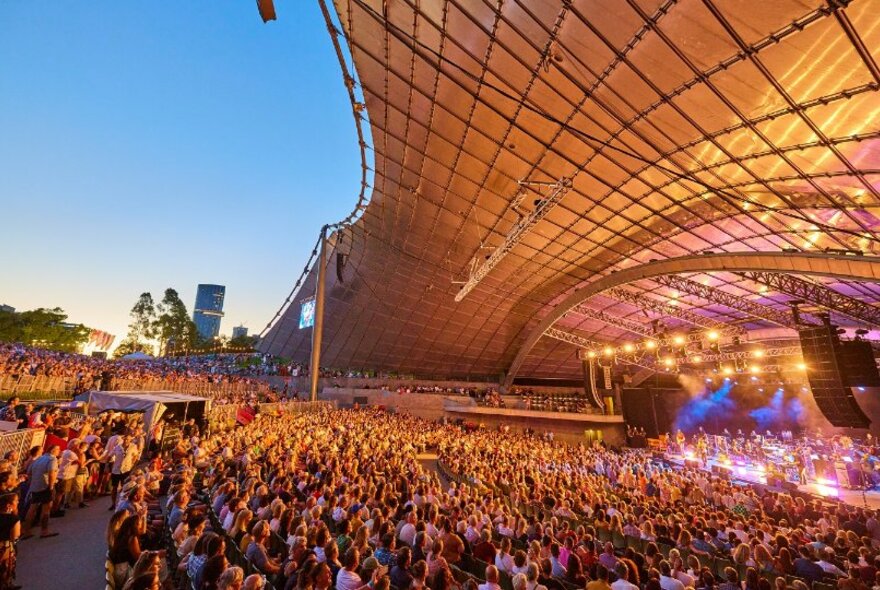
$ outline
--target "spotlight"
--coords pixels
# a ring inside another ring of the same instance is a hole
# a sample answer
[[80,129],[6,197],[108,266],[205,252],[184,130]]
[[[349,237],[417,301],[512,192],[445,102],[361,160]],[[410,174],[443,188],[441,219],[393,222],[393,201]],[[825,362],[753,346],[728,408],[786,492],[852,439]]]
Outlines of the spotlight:
[[757,374],[761,372],[761,367],[756,365],[752,365],[750,368],[750,372],[754,374]]
[[644,344],[645,348],[649,350],[653,350],[656,346],[656,342],[652,340],[646,340]]
[[702,357],[698,355],[696,356],[695,356],[691,359],[693,363],[698,363],[702,362]]
[[803,363],[798,363],[796,366],[798,370],[804,371],[807,370],[807,366],[806,364],[802,362]]
[[728,366],[723,368],[722,371],[724,375],[732,375],[734,371],[733,368],[732,368]]
[[596,356],[596,352],[592,350],[589,350],[587,354],[588,358],[595,358]]
[[633,352],[634,348],[633,344],[627,343],[628,344],[624,344],[623,348],[625,352],[629,353]]
[[718,340],[719,336],[718,332],[713,330],[707,333],[707,336],[710,341],[714,341]]
[[674,360],[670,357],[668,357],[663,360],[664,365],[665,365],[668,367],[672,366],[674,364]]
[[756,358],[762,358],[764,354],[764,351],[760,349],[755,349],[752,354]]
[[685,338],[681,335],[677,335],[673,337],[673,343],[676,345],[683,345],[685,342]]
[[603,352],[605,356],[612,356],[614,352],[613,348],[609,347],[605,347],[604,351]]

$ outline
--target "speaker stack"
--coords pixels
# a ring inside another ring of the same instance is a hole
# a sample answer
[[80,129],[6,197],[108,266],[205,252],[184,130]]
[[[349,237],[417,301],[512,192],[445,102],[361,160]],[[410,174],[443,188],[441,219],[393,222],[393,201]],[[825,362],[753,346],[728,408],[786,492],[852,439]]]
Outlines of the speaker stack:
[[804,360],[808,368],[807,375],[814,398],[823,415],[836,427],[866,428],[870,425],[870,421],[858,404],[850,388],[853,378],[851,372],[855,371],[865,379],[867,386],[869,378],[880,378],[877,374],[877,369],[871,350],[869,363],[863,346],[849,346],[866,344],[870,352],[870,344],[856,341],[841,343],[836,329],[825,317],[822,326],[801,326],[798,331]]

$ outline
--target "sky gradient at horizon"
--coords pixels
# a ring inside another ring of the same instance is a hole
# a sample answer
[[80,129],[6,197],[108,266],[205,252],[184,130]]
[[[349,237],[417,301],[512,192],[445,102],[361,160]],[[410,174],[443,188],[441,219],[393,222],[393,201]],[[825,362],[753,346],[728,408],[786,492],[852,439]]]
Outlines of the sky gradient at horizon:
[[129,310],[141,292],[150,291],[158,302],[166,286],[176,288],[191,312],[198,282],[226,285],[224,335],[241,323],[257,334],[276,312],[300,273],[322,226],[350,213],[360,188],[360,165],[355,128],[338,63],[317,2],[276,1],[278,21],[262,24],[254,2],[171,2],[88,4],[60,0],[0,3],[0,207],[5,222],[0,233],[0,301],[20,309],[61,306],[72,320],[125,337]]

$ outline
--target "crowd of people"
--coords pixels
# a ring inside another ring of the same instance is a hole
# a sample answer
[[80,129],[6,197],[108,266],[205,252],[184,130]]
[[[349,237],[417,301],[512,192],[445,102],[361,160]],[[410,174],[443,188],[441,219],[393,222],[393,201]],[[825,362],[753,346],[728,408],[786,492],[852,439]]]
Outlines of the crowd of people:
[[[108,575],[117,590],[181,587],[204,589],[264,588],[311,590],[446,590],[465,587],[483,590],[787,590],[824,590],[823,583],[844,590],[880,590],[880,522],[873,511],[776,493],[759,486],[740,485],[704,469],[671,467],[643,449],[609,449],[600,443],[573,445],[510,430],[469,429],[371,409],[334,410],[278,415],[259,414],[250,423],[203,431],[191,424],[173,448],[153,446],[138,416],[109,413],[73,424],[64,410],[32,407],[13,397],[0,412],[0,420],[44,429],[55,438],[23,459],[9,454],[0,461],[0,590],[14,588],[16,541],[29,538],[37,525],[40,537],[53,536],[52,519],[107,496],[111,515],[108,531]],[[27,350],[3,347],[2,370],[50,371],[56,357],[67,370],[77,370],[65,355],[31,356]],[[426,450],[437,455],[436,465],[427,460]]]
[[109,379],[130,380],[158,380],[181,383],[244,383],[258,385],[254,377],[260,374],[259,365],[249,363],[244,355],[228,354],[110,360],[89,356],[55,351],[12,343],[0,343],[0,375],[13,377],[30,376],[63,377],[76,379],[79,388],[84,390],[101,388],[103,382]]
[[[135,425],[124,420],[97,428],[98,494],[118,491],[108,532],[109,555],[116,588],[150,588],[185,583],[197,589],[268,587],[307,590],[446,589],[479,586],[480,590],[636,590],[786,590],[804,590],[811,584],[835,584],[842,590],[880,588],[880,523],[873,511],[800,499],[733,483],[699,469],[674,469],[641,450],[612,450],[600,445],[570,445],[506,430],[472,430],[369,409],[260,416],[249,424],[203,436],[191,430],[166,459],[150,456]],[[40,485],[30,493],[31,505],[43,506]],[[438,455],[438,470],[422,457],[428,449]],[[59,475],[46,488],[65,490]],[[107,481],[101,486],[101,458],[106,462]],[[24,535],[41,511],[21,527]],[[46,514],[63,507],[53,500]],[[30,466],[31,478],[43,471]],[[169,532],[172,545],[162,544]]]

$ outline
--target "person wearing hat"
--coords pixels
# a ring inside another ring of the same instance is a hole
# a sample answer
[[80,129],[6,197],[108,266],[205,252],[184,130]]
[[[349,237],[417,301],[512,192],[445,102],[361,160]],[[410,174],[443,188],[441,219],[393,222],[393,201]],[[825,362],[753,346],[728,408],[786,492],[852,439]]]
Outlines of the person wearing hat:
[[367,584],[376,577],[381,577],[387,572],[387,568],[381,565],[379,561],[374,557],[372,556],[365,559],[361,567],[361,579],[363,584]]

